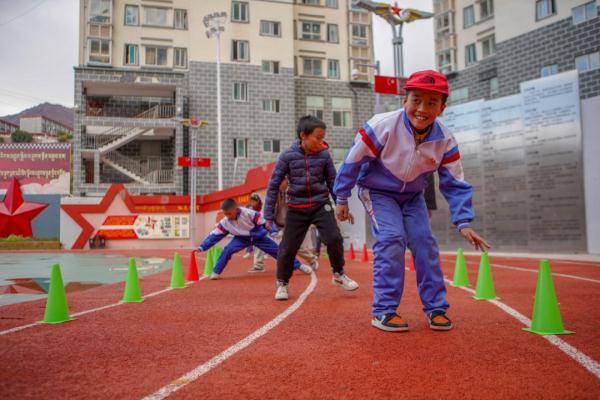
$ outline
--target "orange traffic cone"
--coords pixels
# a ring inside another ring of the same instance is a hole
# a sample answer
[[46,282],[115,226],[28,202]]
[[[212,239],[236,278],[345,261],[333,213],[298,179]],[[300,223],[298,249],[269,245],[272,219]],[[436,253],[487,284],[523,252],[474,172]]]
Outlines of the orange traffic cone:
[[356,260],[356,256],[354,248],[352,243],[350,244],[349,253],[349,257],[352,261]]
[[190,260],[187,273],[186,280],[189,281],[198,281],[199,279],[199,275],[196,260],[195,253],[197,252],[193,251],[192,251],[190,255]]
[[369,257],[368,250],[366,243],[365,243],[363,247],[362,256],[361,262],[367,262],[369,261]]

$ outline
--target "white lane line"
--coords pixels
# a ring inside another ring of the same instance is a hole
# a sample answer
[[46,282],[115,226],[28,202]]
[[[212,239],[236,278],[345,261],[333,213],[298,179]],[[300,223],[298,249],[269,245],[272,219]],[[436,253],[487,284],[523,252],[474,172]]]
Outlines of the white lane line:
[[[555,335],[544,335],[542,337],[562,351],[590,372],[597,378],[600,379],[600,363],[591,358]],[[527,327],[531,327],[531,320],[511,307],[497,300],[488,300],[489,303],[493,304],[523,324]],[[464,287],[460,287],[458,288],[475,295],[475,290]],[[451,280],[445,279],[446,283],[451,283]]]
[[306,299],[313,291],[317,283],[317,278],[315,273],[311,273],[311,282],[294,303],[280,314],[266,324],[249,335],[203,364],[199,365],[194,369],[153,393],[143,398],[143,400],[155,400],[164,399],[176,391],[193,382],[229,358],[250,345],[255,341],[266,334],[281,323],[301,306]]
[[[114,303],[87,310],[86,310],[71,314],[71,317],[76,317],[100,311],[118,306],[127,303],[119,302]],[[28,324],[11,328],[6,330],[0,331],[0,336],[16,332],[33,327],[44,325],[37,322]],[[169,287],[165,289],[147,294],[142,297],[149,298],[174,290]],[[204,276],[199,279],[200,281],[209,278]],[[185,285],[188,286],[195,282],[186,282]]]

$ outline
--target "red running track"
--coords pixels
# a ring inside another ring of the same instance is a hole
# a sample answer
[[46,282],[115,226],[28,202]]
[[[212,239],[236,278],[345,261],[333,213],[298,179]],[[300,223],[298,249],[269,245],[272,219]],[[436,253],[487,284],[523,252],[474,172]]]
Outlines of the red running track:
[[[466,398],[482,399],[493,398],[600,399],[600,379],[546,340],[521,330],[524,325],[493,304],[473,300],[465,290],[449,287],[450,314],[457,326],[452,332],[430,332],[416,293],[414,272],[408,272],[400,313],[411,323],[410,333],[385,333],[370,327],[371,265],[351,261],[346,271],[362,285],[358,291],[349,293],[331,286],[329,269],[323,259],[315,289],[297,311],[253,343],[169,397],[177,399],[265,399]],[[274,302],[273,260],[268,261],[269,273],[252,275],[245,273],[251,262],[236,257],[219,281],[202,281],[180,290],[167,291],[138,304],[125,304],[80,316],[76,321],[53,326],[41,325],[0,336],[0,398],[59,398],[137,399],[153,393],[259,329],[291,305],[310,283],[310,277],[296,273],[291,284],[291,299],[287,302]],[[578,333],[560,338],[596,361],[600,360],[599,310],[595,303],[600,295],[600,264],[559,262],[552,264],[553,273],[585,277],[599,282],[554,276],[565,327]],[[502,302],[530,318],[537,274],[498,266],[492,268],[496,290]],[[68,296],[72,313],[114,303],[122,296],[123,283],[99,287]],[[0,331],[40,320],[44,305],[43,300],[0,307]],[[169,272],[142,279],[142,292],[147,293],[163,290],[169,283]],[[491,264],[536,270],[537,260],[495,257],[491,254]],[[475,284],[478,260],[467,256],[470,279]],[[443,256],[444,272],[451,278],[455,257]]]

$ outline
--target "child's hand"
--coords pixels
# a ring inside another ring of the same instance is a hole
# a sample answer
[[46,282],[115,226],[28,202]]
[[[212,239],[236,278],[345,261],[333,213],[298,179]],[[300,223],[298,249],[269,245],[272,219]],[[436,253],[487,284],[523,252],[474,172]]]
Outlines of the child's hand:
[[340,204],[336,205],[336,216],[338,220],[342,222],[347,220],[351,223],[353,224],[354,222],[354,218],[352,214],[350,213],[348,205],[338,205]]
[[492,247],[488,243],[471,228],[463,228],[460,232],[462,236],[474,246],[478,249],[482,251],[487,251]]
[[266,230],[271,233],[273,233],[272,226],[270,221],[266,221],[265,224]]

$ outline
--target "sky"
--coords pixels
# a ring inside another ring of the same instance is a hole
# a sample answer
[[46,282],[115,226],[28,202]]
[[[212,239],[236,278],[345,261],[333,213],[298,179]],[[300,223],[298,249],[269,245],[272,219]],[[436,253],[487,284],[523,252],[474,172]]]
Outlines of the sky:
[[[73,67],[78,63],[78,14],[79,0],[0,0],[0,115],[14,114],[42,102],[58,103],[69,107],[73,107]],[[407,24],[404,29],[404,65],[406,75],[417,70],[434,68],[434,60],[433,21],[431,19]],[[392,33],[389,25],[378,17],[374,15],[374,32],[375,58],[381,61],[381,74],[386,75],[393,75],[393,54],[391,40]],[[402,8],[407,7],[418,8],[425,11],[432,11],[432,0],[402,0],[397,3]]]

